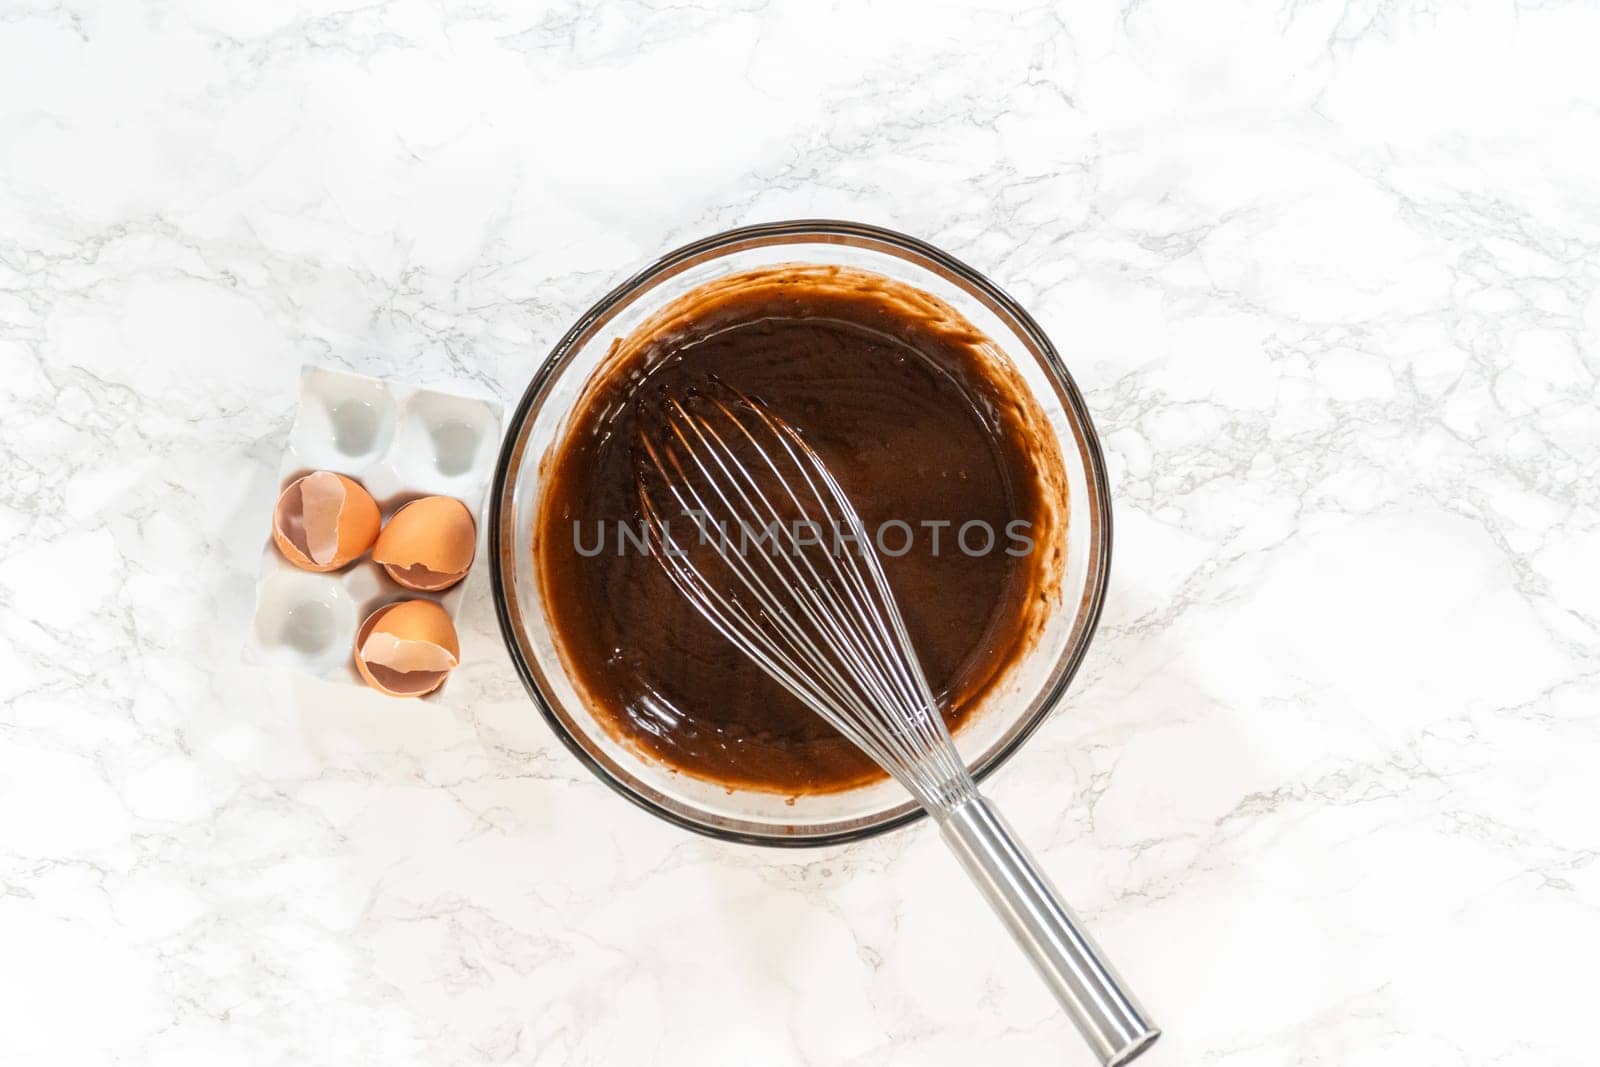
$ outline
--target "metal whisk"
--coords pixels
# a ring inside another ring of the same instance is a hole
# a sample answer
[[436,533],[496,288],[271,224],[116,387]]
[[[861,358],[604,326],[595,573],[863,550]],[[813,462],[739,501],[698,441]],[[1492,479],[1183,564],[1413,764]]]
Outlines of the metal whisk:
[[980,796],[954,745],[922,668],[869,533],[833,475],[798,432],[755,400],[715,384],[702,393],[664,398],[660,435],[639,440],[638,496],[652,549],[679,590],[719,632],[904,786],[934,816],[946,841],[1078,1027],[1103,1065],[1127,1064],[1160,1035],[1118,980],[996,811]]

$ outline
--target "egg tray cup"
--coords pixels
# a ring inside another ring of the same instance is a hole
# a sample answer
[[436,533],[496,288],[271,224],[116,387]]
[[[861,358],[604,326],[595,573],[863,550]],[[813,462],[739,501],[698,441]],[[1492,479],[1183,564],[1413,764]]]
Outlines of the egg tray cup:
[[[489,400],[409,387],[349,373],[308,366],[302,368],[296,417],[279,471],[278,495],[291,483],[312,471],[325,470],[355,478],[374,497],[385,523],[404,505],[417,498],[436,495],[458,498],[470,511],[476,527],[477,562],[485,552],[484,510],[499,445],[503,407]],[[354,636],[368,615],[387,604],[419,597],[436,601],[455,622],[467,578],[440,592],[417,592],[398,585],[368,554],[338,571],[317,574],[291,565],[272,542],[272,507],[261,514],[265,545],[258,577],[253,623],[246,649],[247,661],[367,689],[353,663]]]

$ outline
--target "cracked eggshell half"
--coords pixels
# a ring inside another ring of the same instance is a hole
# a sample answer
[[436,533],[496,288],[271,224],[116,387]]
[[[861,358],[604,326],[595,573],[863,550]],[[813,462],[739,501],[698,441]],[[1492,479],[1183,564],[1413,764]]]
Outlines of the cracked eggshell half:
[[459,500],[442,496],[431,496],[412,501],[395,513],[379,535],[373,549],[373,560],[383,566],[392,580],[408,589],[435,592],[449,588],[464,579],[475,557],[476,529],[471,513]]
[[460,651],[455,628],[448,614],[435,601],[418,599],[386,605],[369,615],[357,633],[354,650],[354,661],[359,673],[369,686],[391,697],[420,697],[437,689],[459,662]]
[[280,552],[294,566],[313,572],[326,572],[341,568],[365,553],[373,544],[379,533],[380,515],[377,504],[364,487],[349,477],[326,471],[317,471],[293,481],[279,496],[273,519],[273,540]]

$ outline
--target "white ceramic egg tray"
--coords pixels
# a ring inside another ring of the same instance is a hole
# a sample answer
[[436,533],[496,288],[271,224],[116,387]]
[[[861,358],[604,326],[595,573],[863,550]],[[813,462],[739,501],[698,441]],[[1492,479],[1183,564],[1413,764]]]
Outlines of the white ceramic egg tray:
[[438,594],[400,588],[368,555],[333,573],[313,573],[293,567],[272,543],[271,524],[277,492],[311,471],[327,470],[354,478],[374,496],[385,522],[405,503],[430,494],[454,497],[467,505],[477,526],[478,552],[474,567],[479,566],[485,549],[484,507],[499,445],[502,407],[492,401],[396,385],[368,377],[308,366],[301,370],[298,407],[272,504],[262,510],[261,524],[265,545],[257,586],[254,621],[246,654],[251,661],[325,679],[365,687],[351,659],[356,630],[371,612],[390,602],[421,597],[436,600],[455,619],[466,580]]

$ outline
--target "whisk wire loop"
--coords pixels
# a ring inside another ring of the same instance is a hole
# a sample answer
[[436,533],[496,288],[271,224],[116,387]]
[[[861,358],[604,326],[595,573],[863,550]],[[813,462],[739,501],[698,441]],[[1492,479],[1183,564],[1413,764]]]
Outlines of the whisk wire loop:
[[[675,397],[665,400],[665,440],[641,440],[640,502],[647,534],[672,579],[719,631],[805,704],[811,706],[928,806],[950,806],[975,790],[953,746],[881,566],[859,516],[828,469],[799,434],[738,393],[730,399],[704,398],[700,414]],[[677,540],[668,511],[692,519],[702,551],[696,554]],[[748,551],[751,540],[770,542],[772,551]],[[669,498],[673,507],[664,510],[657,496]]]

